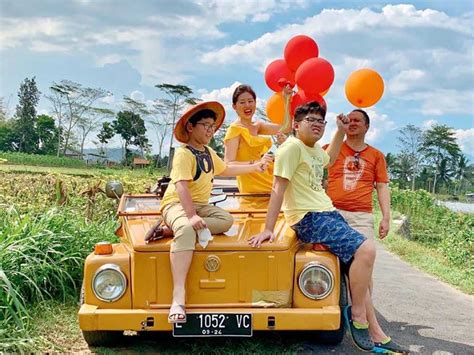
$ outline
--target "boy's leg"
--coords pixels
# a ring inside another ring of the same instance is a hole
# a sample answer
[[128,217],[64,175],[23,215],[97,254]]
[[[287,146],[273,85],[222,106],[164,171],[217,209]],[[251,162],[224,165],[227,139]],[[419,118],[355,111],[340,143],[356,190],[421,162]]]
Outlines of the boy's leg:
[[359,323],[366,324],[368,320],[366,311],[366,297],[369,292],[369,288],[375,257],[375,247],[373,241],[366,239],[359,247],[354,255],[349,271],[349,280],[351,292],[352,306],[352,319]]
[[229,230],[233,223],[233,219],[232,215],[228,212],[219,207],[211,205],[195,205],[197,214],[204,219],[208,228],[211,232],[211,234],[218,234],[223,233]]
[[173,204],[163,210],[163,217],[166,224],[173,230],[174,236],[170,251],[170,261],[173,280],[173,297],[170,312],[170,316],[169,320],[173,322],[185,320],[184,307],[186,299],[185,294],[186,279],[192,260],[196,239],[196,233],[190,224],[185,212],[181,204]]
[[[368,239],[373,240],[375,235],[374,228],[374,218],[373,214],[365,212],[355,212],[340,210],[339,211],[350,226],[362,234]],[[371,296],[373,287],[373,279],[371,278],[369,286],[369,295],[366,299],[365,307],[366,306],[367,319],[369,323],[369,332],[374,342],[381,342],[389,338],[384,332],[377,320]]]

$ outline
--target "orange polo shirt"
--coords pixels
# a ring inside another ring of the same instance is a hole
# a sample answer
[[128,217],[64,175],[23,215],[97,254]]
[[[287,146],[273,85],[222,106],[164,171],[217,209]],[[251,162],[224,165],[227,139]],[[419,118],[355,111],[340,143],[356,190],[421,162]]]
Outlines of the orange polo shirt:
[[343,141],[340,152],[336,161],[328,170],[328,182],[327,193],[332,200],[335,207],[339,209],[356,212],[367,212],[372,213],[373,206],[372,201],[372,193],[376,183],[388,183],[389,181],[385,158],[383,153],[369,145],[358,154]]

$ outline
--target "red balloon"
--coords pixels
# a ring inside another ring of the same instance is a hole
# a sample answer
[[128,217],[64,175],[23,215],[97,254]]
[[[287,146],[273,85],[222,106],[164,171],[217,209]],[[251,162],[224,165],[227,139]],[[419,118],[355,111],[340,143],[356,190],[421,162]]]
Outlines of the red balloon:
[[283,59],[277,59],[270,63],[267,67],[265,71],[265,81],[268,87],[275,92],[279,92],[283,90],[284,83],[289,82],[292,87],[295,83],[294,73],[289,70],[286,63]]
[[303,91],[304,90],[300,90],[292,97],[291,102],[291,115],[294,116],[295,109],[299,106],[307,103],[315,101],[319,103],[326,110],[327,110],[327,106],[326,102],[323,97],[319,94],[308,94]]
[[318,57],[319,51],[318,47],[315,41],[310,37],[303,35],[298,35],[289,40],[285,47],[284,52],[284,57],[287,64],[290,70],[296,71],[300,65],[308,59],[315,57]]
[[297,85],[307,93],[321,93],[327,90],[332,84],[334,80],[334,70],[331,64],[326,60],[322,58],[312,58],[305,61],[298,69],[295,76]]

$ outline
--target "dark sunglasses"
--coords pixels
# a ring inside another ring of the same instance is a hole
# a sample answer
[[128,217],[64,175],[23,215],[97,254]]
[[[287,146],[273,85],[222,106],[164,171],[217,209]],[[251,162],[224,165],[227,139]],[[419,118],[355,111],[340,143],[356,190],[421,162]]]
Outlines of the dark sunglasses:
[[359,168],[360,160],[360,152],[356,152],[353,157],[354,157],[354,165],[357,169]]

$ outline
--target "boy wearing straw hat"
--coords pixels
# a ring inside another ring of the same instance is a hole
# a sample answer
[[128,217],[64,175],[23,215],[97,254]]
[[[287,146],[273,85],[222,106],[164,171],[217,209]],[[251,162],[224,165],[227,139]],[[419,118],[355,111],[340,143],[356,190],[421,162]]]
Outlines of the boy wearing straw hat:
[[171,181],[162,199],[161,208],[164,222],[172,231],[174,235],[170,250],[170,259],[174,285],[173,296],[168,321],[172,323],[181,323],[186,322],[185,302],[185,283],[188,271],[191,263],[196,242],[196,235],[206,245],[212,234],[217,234],[225,232],[232,226],[233,218],[230,213],[216,206],[209,205],[208,201],[212,190],[212,182],[215,175],[232,176],[258,171],[264,171],[267,167],[265,162],[233,166],[227,166],[223,160],[208,145],[216,130],[222,125],[225,115],[224,107],[219,102],[203,102],[190,108],[183,115],[177,123],[174,132],[176,139],[185,144],[176,150],[170,175]]

